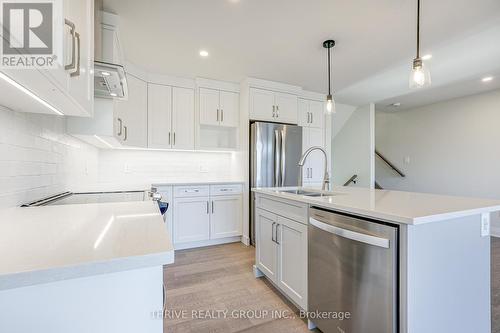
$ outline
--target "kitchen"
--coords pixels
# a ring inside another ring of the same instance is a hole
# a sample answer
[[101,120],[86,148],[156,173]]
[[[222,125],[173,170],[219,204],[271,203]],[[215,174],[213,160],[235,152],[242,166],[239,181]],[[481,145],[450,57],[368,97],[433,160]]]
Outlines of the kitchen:
[[[362,8],[342,1],[286,4],[281,0],[265,4],[246,1],[148,1],[148,7],[133,1],[51,0],[54,68],[0,68],[0,171],[0,248],[4,254],[0,263],[0,331],[150,332],[322,331],[373,332],[497,332],[494,279],[489,273],[495,271],[494,237],[490,237],[500,209],[499,197],[486,192],[468,196],[464,180],[464,195],[442,191],[433,194],[393,191],[381,172],[392,173],[390,182],[411,180],[415,158],[395,159],[375,144],[376,116],[399,117],[408,105],[415,107],[498,90],[498,48],[491,43],[498,34],[499,3],[483,0],[473,8],[416,1],[376,4],[364,0]],[[4,22],[3,44],[17,44],[15,59],[26,59],[14,22],[22,22],[19,16]],[[2,1],[3,14],[22,11],[22,1]],[[44,34],[30,26],[24,33],[46,42]],[[407,79],[413,67],[412,77],[424,88],[410,89]],[[386,24],[372,24],[369,13],[377,13]],[[313,314],[332,312],[339,316],[322,320]],[[415,38],[422,28],[422,53]],[[459,30],[452,23],[458,16],[464,21]],[[318,19],[299,14],[313,10]],[[459,47],[462,55],[448,63]],[[458,37],[471,46],[464,51]],[[445,8],[452,11],[442,24]],[[430,88],[427,67],[434,77]],[[366,38],[373,29],[377,38]],[[467,66],[473,60],[481,66]]]

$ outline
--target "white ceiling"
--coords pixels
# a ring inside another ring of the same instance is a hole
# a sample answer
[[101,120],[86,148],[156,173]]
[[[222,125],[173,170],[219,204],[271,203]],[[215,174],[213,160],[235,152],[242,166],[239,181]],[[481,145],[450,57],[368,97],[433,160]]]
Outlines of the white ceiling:
[[[410,64],[415,52],[415,20],[416,0],[169,0],[104,0],[104,9],[120,15],[120,33],[126,59],[149,71],[185,77],[205,77],[237,82],[248,76],[294,84],[313,91],[325,92],[327,88],[326,75],[326,53],[322,46],[323,39],[333,38],[338,42],[333,52],[333,85],[340,101],[360,105],[367,99],[376,102],[408,94],[407,85]],[[451,51],[468,51],[468,46],[460,43],[465,37],[474,40],[475,35],[481,35],[483,44],[477,42],[471,55],[452,65],[461,66],[468,63],[473,55],[500,49],[499,39],[483,42],[487,32],[500,26],[500,0],[422,0],[422,53],[439,53],[445,57],[433,57],[430,70],[442,66],[452,72],[461,70],[449,65]],[[473,67],[478,72],[500,70],[500,62],[488,59]],[[432,80],[438,87],[471,80],[470,73],[453,81],[440,82],[445,70]],[[200,58],[198,51],[205,48],[211,55],[207,58]]]

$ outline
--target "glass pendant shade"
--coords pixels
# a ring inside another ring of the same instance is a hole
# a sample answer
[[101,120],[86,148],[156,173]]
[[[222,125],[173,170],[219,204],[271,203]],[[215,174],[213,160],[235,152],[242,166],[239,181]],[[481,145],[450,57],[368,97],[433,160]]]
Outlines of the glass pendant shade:
[[333,99],[332,95],[328,95],[327,97],[326,108],[326,114],[331,114],[336,112],[336,109],[335,102]]
[[431,85],[431,77],[430,73],[428,69],[425,65],[420,58],[415,58],[413,62],[412,70],[410,74],[409,83],[410,88],[421,88],[426,87]]

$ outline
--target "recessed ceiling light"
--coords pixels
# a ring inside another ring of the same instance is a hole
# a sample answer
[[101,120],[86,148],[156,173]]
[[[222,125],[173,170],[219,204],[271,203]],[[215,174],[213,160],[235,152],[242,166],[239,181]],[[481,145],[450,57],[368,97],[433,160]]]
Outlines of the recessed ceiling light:
[[209,54],[208,51],[205,50],[201,50],[199,53],[200,56],[203,57],[208,57]]
[[430,60],[432,58],[432,54],[427,54],[423,56],[422,55],[422,60]]
[[105,71],[102,71],[101,74],[103,76],[110,76],[110,73]]
[[400,102],[396,102],[391,104],[388,106],[395,107],[400,107],[401,105],[401,103]]
[[493,77],[491,76],[486,77],[482,78],[482,82],[489,82],[493,80]]

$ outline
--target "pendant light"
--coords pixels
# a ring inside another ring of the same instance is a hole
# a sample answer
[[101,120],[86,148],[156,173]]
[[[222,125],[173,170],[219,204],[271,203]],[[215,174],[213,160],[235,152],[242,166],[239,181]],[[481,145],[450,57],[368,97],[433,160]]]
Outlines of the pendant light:
[[429,70],[427,69],[420,56],[420,8],[421,8],[420,4],[420,0],[417,0],[417,40],[416,38],[417,46],[417,52],[416,57],[413,61],[412,70],[410,75],[409,84],[410,88],[420,88],[428,86],[431,84],[431,78]]
[[331,91],[331,58],[330,49],[334,47],[335,45],[335,41],[333,40],[327,40],[323,42],[323,47],[327,49],[328,57],[328,94],[326,100],[326,114],[330,114],[335,113],[335,102],[332,96]]

